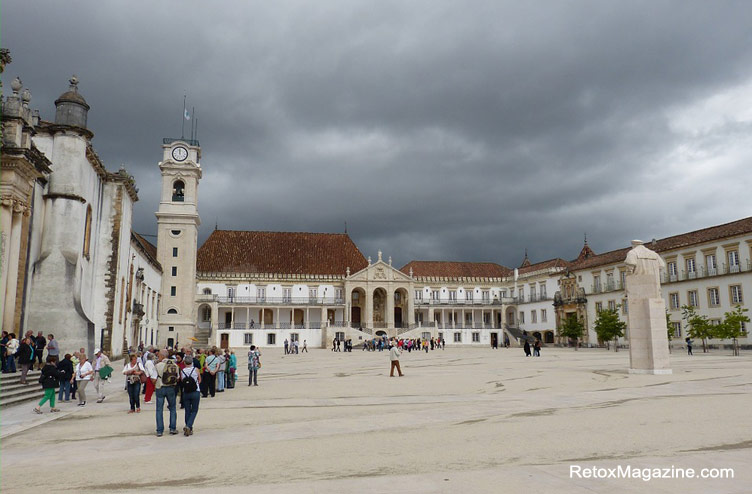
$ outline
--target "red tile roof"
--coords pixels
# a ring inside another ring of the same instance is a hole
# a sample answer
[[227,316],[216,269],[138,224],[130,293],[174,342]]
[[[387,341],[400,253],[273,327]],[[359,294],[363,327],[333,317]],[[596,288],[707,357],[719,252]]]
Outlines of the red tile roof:
[[[752,217],[742,219],[732,222],[661,239],[654,241],[645,241],[645,246],[659,253],[683,248],[698,244],[736,236],[744,234],[752,233]],[[582,259],[578,258],[570,266],[570,270],[587,269],[609,264],[618,263],[623,261],[631,247],[620,249]]]
[[408,275],[412,267],[414,277],[436,277],[459,278],[500,278],[510,275],[512,271],[506,267],[495,263],[487,262],[465,262],[443,261],[411,261],[399,270]]
[[552,268],[565,267],[569,266],[569,262],[559,258],[556,258],[532,264],[528,261],[526,266],[518,268],[518,272],[520,275],[533,272]]
[[143,236],[137,233],[132,231],[131,236],[132,240],[139,246],[147,259],[161,272],[162,270],[161,264],[157,261],[157,248],[143,237]]
[[345,275],[347,268],[353,273],[365,268],[368,264],[363,255],[347,234],[288,232],[272,232],[215,230],[197,252],[197,271],[207,273],[269,273],[323,275]]

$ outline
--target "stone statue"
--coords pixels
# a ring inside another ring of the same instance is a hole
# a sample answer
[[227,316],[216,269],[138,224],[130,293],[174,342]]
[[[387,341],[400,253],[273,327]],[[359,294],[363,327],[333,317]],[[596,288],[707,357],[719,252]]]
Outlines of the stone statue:
[[628,331],[630,346],[630,373],[651,374],[671,374],[665,316],[665,306],[660,287],[660,272],[666,265],[662,258],[655,252],[645,247],[641,241],[634,240],[624,262],[627,266],[629,271],[626,277],[626,283]]
[[659,277],[661,268],[665,268],[667,263],[655,252],[645,247],[642,241],[634,239],[631,243],[632,247],[625,260],[625,264],[630,267],[631,272],[635,274],[654,274]]

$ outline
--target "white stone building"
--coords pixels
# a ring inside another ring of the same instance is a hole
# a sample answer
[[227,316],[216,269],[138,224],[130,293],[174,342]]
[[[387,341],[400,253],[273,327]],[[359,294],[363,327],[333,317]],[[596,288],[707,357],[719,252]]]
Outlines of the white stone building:
[[3,247],[3,329],[19,334],[29,330],[55,334],[63,352],[71,352],[83,346],[90,353],[97,345],[113,356],[119,355],[129,343],[134,320],[134,290],[146,286],[146,282],[136,278],[137,260],[149,275],[148,290],[160,291],[158,264],[143,256],[141,243],[133,240],[131,227],[133,204],[138,198],[134,179],[123,169],[114,173],[107,170],[92,146],[93,133],[87,128],[89,106],[78,90],[78,80],[73,76],[69,88],[55,102],[56,111],[54,121],[46,122],[28,108],[30,94],[17,79],[11,84],[12,94],[3,101],[2,195],[3,199],[2,233],[7,242]]

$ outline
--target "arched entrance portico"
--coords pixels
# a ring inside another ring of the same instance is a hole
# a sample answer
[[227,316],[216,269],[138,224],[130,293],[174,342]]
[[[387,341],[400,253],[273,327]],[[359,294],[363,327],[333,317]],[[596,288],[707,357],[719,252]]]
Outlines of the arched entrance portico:
[[513,307],[511,307],[507,309],[506,314],[505,323],[511,326],[516,326],[516,316],[515,318],[516,309]]
[[408,323],[406,316],[408,307],[408,293],[406,289],[402,288],[397,288],[394,293],[394,328],[400,328],[407,327]]
[[350,319],[353,327],[359,327],[363,325],[364,321],[364,317],[366,296],[365,291],[361,288],[356,288],[352,290],[351,299],[351,310]]
[[374,290],[373,295],[373,319],[374,327],[386,327],[387,318],[386,307],[387,303],[386,302],[387,293],[383,288],[379,287]]

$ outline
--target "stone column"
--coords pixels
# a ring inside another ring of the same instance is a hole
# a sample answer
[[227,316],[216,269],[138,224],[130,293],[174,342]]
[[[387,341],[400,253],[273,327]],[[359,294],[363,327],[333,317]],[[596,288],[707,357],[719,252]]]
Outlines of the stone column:
[[275,328],[278,329],[280,328],[280,309],[278,306],[276,309]]
[[14,332],[15,307],[17,287],[22,224],[23,216],[23,209],[19,206],[15,206],[13,211],[9,242],[7,251],[8,255],[7,266],[8,264],[7,280],[5,290],[5,295],[3,319],[3,329],[10,332]]
[[[2,200],[2,207],[0,217],[0,226],[3,237],[2,242],[2,259],[1,284],[0,299],[4,302],[0,308],[0,322],[4,321],[3,316],[6,306],[4,303],[8,285],[7,283],[8,277],[9,258],[11,249],[12,209],[12,200]],[[10,327],[6,330],[10,331]]]
[[[408,293],[407,307],[408,315],[408,324],[410,327],[415,324],[415,310],[414,297],[414,293]],[[404,315],[403,318],[404,321]]]
[[385,320],[387,328],[394,328],[394,310],[395,306],[394,299],[395,292],[389,289],[386,292],[386,316]]
[[[372,328],[374,327],[373,316],[373,294],[369,287],[365,294],[366,298],[365,311],[365,320],[367,327]],[[363,318],[360,319],[363,320]]]

